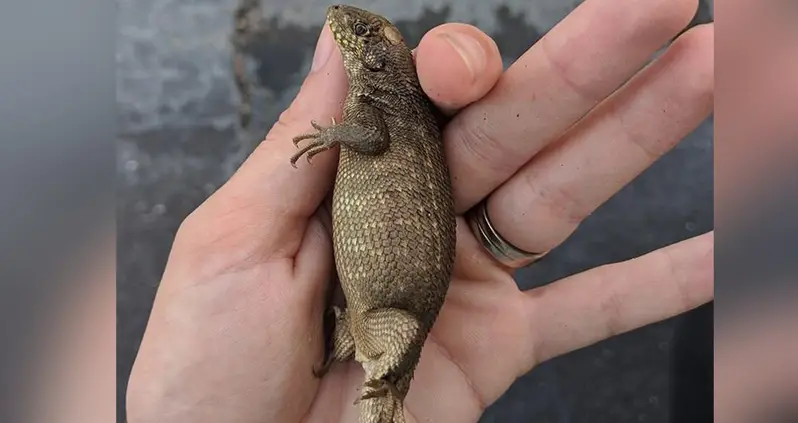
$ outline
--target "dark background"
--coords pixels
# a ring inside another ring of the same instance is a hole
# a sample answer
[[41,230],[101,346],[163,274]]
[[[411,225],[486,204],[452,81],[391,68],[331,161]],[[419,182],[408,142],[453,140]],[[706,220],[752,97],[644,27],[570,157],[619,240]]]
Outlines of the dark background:
[[[309,64],[327,3],[319,0],[261,0],[268,30],[248,47],[251,74],[258,82],[252,127],[245,131],[237,127],[236,106],[238,99],[230,68],[232,18],[237,0],[118,0],[117,79],[118,114],[117,194],[118,246],[118,393],[119,422],[123,420],[126,383],[175,232],[183,218],[229,177],[297,92]],[[712,418],[712,305],[546,362],[518,380],[486,413],[481,422],[522,422],[559,423],[582,422],[709,422]],[[573,236],[544,261],[516,276],[522,288],[534,287],[605,263],[625,260],[713,229],[713,130],[710,118],[673,150],[588,218]],[[376,0],[351,3],[368,7],[396,21],[410,43],[415,43],[426,30],[447,20],[474,23],[495,38],[507,66],[580,2],[576,0],[502,1],[404,1]],[[702,0],[693,24],[712,21],[712,5]]]

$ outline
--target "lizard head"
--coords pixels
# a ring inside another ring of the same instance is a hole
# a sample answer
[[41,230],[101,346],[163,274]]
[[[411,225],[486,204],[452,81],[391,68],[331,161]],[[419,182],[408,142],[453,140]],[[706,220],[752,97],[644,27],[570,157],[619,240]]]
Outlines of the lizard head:
[[348,72],[369,71],[373,72],[383,70],[387,67],[403,62],[412,57],[409,48],[405,45],[404,40],[399,30],[389,21],[383,17],[362,9],[346,5],[333,5],[327,9],[327,21],[336,42],[343,55],[346,66]]

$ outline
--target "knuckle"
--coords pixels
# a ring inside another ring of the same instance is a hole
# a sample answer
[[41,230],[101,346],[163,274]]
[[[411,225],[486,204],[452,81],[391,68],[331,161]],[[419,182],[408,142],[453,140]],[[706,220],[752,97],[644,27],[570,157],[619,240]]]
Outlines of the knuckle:
[[655,134],[648,132],[638,133],[623,123],[622,119],[618,119],[616,132],[620,140],[627,143],[633,147],[636,147],[644,156],[645,163],[653,163],[678,143],[679,138],[672,136],[661,136],[664,134]]
[[609,276],[611,274],[607,271],[613,267],[605,267],[599,274],[602,287],[603,297],[599,302],[601,320],[605,336],[605,340],[625,332],[626,328],[623,316],[623,301],[614,286],[613,281]]
[[557,49],[550,47],[547,39],[543,38],[540,45],[543,57],[553,71],[551,75],[560,81],[571,92],[580,99],[589,104],[595,104],[601,101],[605,97],[605,93],[596,89],[592,81],[593,75],[585,73],[583,68],[576,62],[567,58],[571,53],[562,49]]
[[547,212],[552,217],[563,223],[570,225],[578,225],[591,213],[578,198],[570,192],[568,186],[552,183],[548,183],[535,172],[524,172],[522,180],[526,188],[527,193],[530,197],[532,202]]
[[674,281],[673,286],[677,300],[677,307],[682,310],[688,310],[698,303],[693,296],[689,288],[690,282],[683,273],[681,268],[677,265],[676,261],[672,255],[668,250],[661,250],[666,271],[670,279]]
[[463,124],[458,126],[456,133],[457,142],[462,145],[463,149],[467,154],[466,160],[471,163],[473,168],[480,169],[483,173],[488,175],[495,174],[504,174],[508,168],[505,164],[503,159],[505,155],[505,148],[496,135],[498,132],[490,124],[488,119],[483,120],[479,119],[468,119]]

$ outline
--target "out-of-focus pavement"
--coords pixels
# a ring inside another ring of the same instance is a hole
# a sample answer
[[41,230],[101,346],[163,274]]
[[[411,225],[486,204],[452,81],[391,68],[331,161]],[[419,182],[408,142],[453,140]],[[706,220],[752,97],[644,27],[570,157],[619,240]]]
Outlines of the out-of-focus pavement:
[[[124,408],[124,388],[175,233],[182,219],[227,179],[294,96],[309,65],[327,1],[315,0],[263,0],[263,12],[269,20],[268,31],[252,48],[251,74],[257,75],[260,87],[255,97],[253,126],[245,132],[237,127],[236,107],[238,98],[231,72],[229,39],[236,0],[119,0],[117,53],[118,143],[118,407]],[[484,415],[482,422],[678,422],[683,396],[694,399],[712,378],[711,309],[701,310],[629,333],[545,363],[523,377]],[[517,275],[520,287],[529,288],[605,263],[623,260],[713,229],[713,129],[709,119],[677,147],[590,217],[577,232],[545,261]],[[474,23],[495,38],[508,65],[578,4],[577,0],[506,0],[502,2],[425,0],[405,1],[372,0],[350,2],[378,11],[398,22],[410,43],[415,43],[426,30],[447,20]],[[711,5],[702,2],[694,23],[712,20]],[[677,397],[681,405],[677,411],[672,404]],[[691,380],[684,375],[710,378]]]

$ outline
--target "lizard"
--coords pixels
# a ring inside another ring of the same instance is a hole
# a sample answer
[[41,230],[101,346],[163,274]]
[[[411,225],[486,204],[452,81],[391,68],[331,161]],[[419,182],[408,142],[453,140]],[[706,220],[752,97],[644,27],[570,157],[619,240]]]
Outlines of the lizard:
[[289,159],[292,166],[304,155],[310,164],[314,155],[339,147],[338,167],[334,182],[332,200],[332,230],[334,262],[346,303],[344,311],[334,306],[334,327],[324,363],[314,366],[313,373],[320,378],[334,361],[356,360],[364,369],[365,379],[355,404],[360,404],[360,423],[401,423],[405,421],[403,406],[426,339],[442,307],[453,272],[456,241],[456,224],[450,174],[444,156],[441,114],[421,88],[412,53],[399,30],[384,17],[349,5],[334,5],[327,9],[326,22],[341,53],[349,85],[343,107],[342,120],[325,127],[314,121],[309,122],[316,131],[298,135],[292,141],[299,150]]

